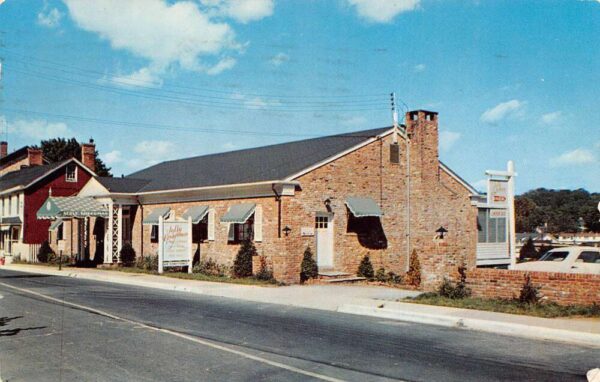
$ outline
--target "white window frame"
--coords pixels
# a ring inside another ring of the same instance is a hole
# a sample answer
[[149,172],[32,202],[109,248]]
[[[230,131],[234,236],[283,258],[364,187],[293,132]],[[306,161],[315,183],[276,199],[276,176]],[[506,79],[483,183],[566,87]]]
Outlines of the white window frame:
[[[66,182],[76,183],[77,181],[78,176],[77,165],[73,164],[67,164],[69,165],[65,166],[65,178]],[[69,174],[69,169],[72,169],[70,168],[74,169],[74,177],[70,177]]]

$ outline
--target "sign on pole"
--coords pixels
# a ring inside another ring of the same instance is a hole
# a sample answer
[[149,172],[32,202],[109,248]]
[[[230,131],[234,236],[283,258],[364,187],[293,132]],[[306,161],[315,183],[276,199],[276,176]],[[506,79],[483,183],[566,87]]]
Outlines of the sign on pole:
[[163,273],[165,267],[188,266],[188,273],[192,273],[192,263],[193,259],[192,246],[192,226],[191,217],[184,221],[166,221],[161,217],[159,217],[159,273]]

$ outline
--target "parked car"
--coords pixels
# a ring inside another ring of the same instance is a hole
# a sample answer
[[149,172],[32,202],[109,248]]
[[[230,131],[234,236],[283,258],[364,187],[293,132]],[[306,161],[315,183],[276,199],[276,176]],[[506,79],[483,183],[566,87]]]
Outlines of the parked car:
[[583,246],[569,246],[571,247],[556,248],[549,251],[542,255],[539,260],[518,264],[513,269],[520,270],[571,273],[587,273],[600,275],[600,248]]

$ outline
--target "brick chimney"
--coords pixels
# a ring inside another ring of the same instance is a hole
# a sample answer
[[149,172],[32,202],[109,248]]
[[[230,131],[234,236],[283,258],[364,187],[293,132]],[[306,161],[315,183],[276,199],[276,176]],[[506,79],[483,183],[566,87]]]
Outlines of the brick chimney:
[[405,120],[406,126],[406,130],[411,140],[411,165],[415,166],[414,171],[419,173],[421,179],[437,178],[439,165],[439,158],[438,147],[439,143],[438,132],[438,113],[424,110],[407,111]]
[[27,152],[28,166],[32,167],[35,166],[39,166],[43,165],[43,154],[41,149],[27,148]]
[[93,139],[89,139],[89,143],[85,143],[81,144],[81,162],[88,168],[95,173],[95,144]]
[[5,158],[8,154],[8,142],[4,141],[1,141],[0,144],[0,159]]

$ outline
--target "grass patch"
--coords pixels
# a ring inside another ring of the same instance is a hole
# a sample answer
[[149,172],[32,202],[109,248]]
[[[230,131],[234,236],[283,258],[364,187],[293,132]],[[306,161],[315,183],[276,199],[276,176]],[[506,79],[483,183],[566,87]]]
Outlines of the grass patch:
[[[284,284],[272,280],[266,281],[257,279],[253,277],[239,278],[233,278],[226,276],[207,275],[200,273],[195,273],[189,274],[189,273],[169,271],[165,270],[162,276],[181,279],[203,281],[226,283],[246,285],[271,286],[280,286]],[[109,270],[130,273],[135,273],[155,275],[159,276],[159,272],[146,270],[135,267],[116,267],[114,268],[107,268],[104,270]]]
[[404,302],[468,309],[534,316],[547,318],[566,317],[583,317],[600,318],[600,305],[594,304],[589,306],[575,305],[564,306],[551,302],[546,302],[535,304],[530,304],[522,303],[517,300],[501,299],[487,299],[470,297],[459,299],[452,299],[438,295],[437,293],[426,293],[419,296],[402,300]]

